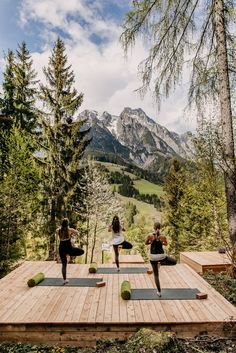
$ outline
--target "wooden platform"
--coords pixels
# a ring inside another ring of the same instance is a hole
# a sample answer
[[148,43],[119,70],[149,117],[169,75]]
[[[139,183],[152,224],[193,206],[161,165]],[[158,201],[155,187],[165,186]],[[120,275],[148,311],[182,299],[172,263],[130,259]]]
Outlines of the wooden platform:
[[[119,263],[122,264],[144,264],[145,262],[141,255],[120,255],[119,258]],[[114,259],[113,262],[114,263],[115,263]]]
[[216,251],[212,251],[210,252],[181,252],[180,255],[180,263],[183,263],[188,265],[197,272],[201,274],[205,273],[207,271],[211,270],[215,272],[219,272],[227,270],[231,265],[231,261],[227,254],[221,254]]
[[[133,288],[155,288],[153,276],[146,274],[119,274],[103,275],[103,279],[107,282],[106,286],[101,288],[71,287],[40,287],[28,288],[26,282],[28,278],[40,271],[44,272],[47,277],[61,277],[61,265],[54,262],[26,262],[0,281],[0,341],[31,342],[38,342],[52,344],[86,346],[95,345],[98,339],[125,339],[131,334],[142,327],[152,328],[157,331],[166,330],[174,332],[180,337],[192,337],[201,333],[207,333],[212,335],[231,336],[236,336],[236,308],[228,302],[194,271],[186,265],[180,264],[172,267],[162,266],[160,270],[160,276],[162,287],[191,288],[197,287],[199,290],[208,294],[208,300],[183,300],[125,301],[120,298],[120,286],[123,280],[129,280]],[[88,275],[88,265],[68,265],[68,277],[102,277],[95,274]],[[129,267],[141,266],[129,264]]]

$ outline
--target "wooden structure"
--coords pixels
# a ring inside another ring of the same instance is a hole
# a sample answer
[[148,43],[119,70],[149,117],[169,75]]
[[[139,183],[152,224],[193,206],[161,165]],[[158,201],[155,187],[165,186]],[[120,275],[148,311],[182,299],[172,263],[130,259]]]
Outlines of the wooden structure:
[[[119,255],[119,263],[122,264],[144,264],[145,262],[141,255]],[[114,263],[115,263],[114,259],[113,262]]]
[[[158,331],[167,330],[174,332],[180,337],[192,337],[201,333],[225,336],[236,336],[236,308],[232,305],[217,292],[194,271],[186,265],[180,264],[173,266],[162,266],[160,270],[160,279],[163,288],[196,288],[208,294],[208,298],[204,300],[145,300],[123,301],[120,296],[120,285],[125,280],[130,280],[132,288],[155,288],[153,276],[145,273],[141,274],[107,274],[102,276],[107,285],[101,288],[91,287],[51,287],[37,286],[29,289],[26,283],[28,278],[38,272],[44,272],[46,277],[61,277],[61,265],[54,262],[26,262],[1,280],[0,281],[0,341],[23,342],[37,342],[50,344],[86,346],[95,345],[98,339],[125,339],[131,334],[142,327],[151,328]],[[68,268],[68,277],[102,277],[95,274],[88,274],[88,265],[70,264]],[[130,267],[140,266],[131,263]]]
[[227,254],[228,253],[222,254],[216,251],[206,251],[204,252],[181,252],[180,255],[180,263],[183,263],[188,265],[197,272],[201,274],[205,273],[207,271],[211,270],[215,272],[219,272],[227,270],[231,265],[231,261]]

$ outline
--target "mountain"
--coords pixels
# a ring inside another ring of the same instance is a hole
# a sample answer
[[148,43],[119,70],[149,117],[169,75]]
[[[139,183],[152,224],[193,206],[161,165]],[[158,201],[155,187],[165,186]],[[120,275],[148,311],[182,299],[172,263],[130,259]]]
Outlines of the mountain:
[[144,169],[149,168],[159,162],[174,156],[186,158],[192,154],[192,145],[191,143],[192,135],[189,131],[181,135],[171,131],[157,123],[145,114],[142,109],[133,109],[126,107],[118,117],[105,112],[100,115],[96,111],[86,110],[80,113],[80,117],[87,118],[90,126],[91,124],[91,131],[93,138],[88,148],[87,152],[92,152],[98,156],[113,156],[117,162],[131,163]]

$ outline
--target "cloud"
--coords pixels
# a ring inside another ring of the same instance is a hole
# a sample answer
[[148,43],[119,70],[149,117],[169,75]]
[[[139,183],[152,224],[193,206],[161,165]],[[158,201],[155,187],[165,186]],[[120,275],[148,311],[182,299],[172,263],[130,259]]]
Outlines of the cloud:
[[[52,46],[58,34],[62,36],[66,44],[68,61],[72,66],[76,79],[75,85],[79,92],[84,92],[84,101],[80,110],[89,109],[108,112],[118,115],[126,105],[135,108],[140,107],[151,117],[172,130],[181,132],[194,128],[194,124],[181,119],[186,102],[185,96],[182,88],[178,89],[169,99],[165,101],[159,113],[151,94],[147,94],[143,101],[138,94],[134,92],[141,84],[137,76],[138,64],[147,56],[147,52],[141,41],[137,41],[136,45],[126,61],[119,40],[121,32],[120,24],[121,20],[117,6],[122,10],[127,6],[127,1],[106,0],[102,1],[82,0],[69,0],[65,1],[57,0],[22,0],[20,11],[20,22],[22,27],[33,29],[33,25],[37,24],[41,26],[41,51],[32,53],[35,67],[41,80],[43,80],[42,67],[47,65]],[[108,6],[113,7],[108,12]]]

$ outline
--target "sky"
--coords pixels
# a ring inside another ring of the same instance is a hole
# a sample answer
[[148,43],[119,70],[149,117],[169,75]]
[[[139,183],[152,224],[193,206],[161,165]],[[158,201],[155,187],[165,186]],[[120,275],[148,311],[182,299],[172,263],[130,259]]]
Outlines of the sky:
[[79,112],[86,109],[95,110],[101,113],[105,111],[118,116],[124,107],[139,108],[143,109],[147,115],[160,124],[173,131],[180,133],[196,128],[194,118],[187,116],[183,111],[187,103],[187,90],[188,74],[184,76],[183,84],[176,89],[167,100],[163,101],[160,112],[150,91],[143,100],[135,90],[141,86],[141,82],[138,76],[138,65],[147,55],[148,51],[141,39],[137,40],[135,48],[125,57],[119,38],[122,32],[122,24],[125,14],[130,8],[131,0],[0,0],[0,80],[4,69],[4,56],[8,49],[16,50],[18,43],[25,41],[33,59],[35,68],[38,74],[38,79],[44,82],[42,68],[46,66],[56,38],[60,36],[65,42],[68,61],[72,66],[75,76],[75,86],[78,91],[84,93],[84,100]]

